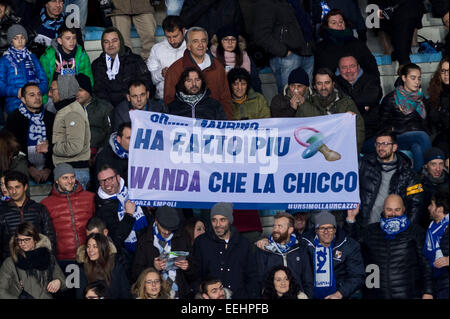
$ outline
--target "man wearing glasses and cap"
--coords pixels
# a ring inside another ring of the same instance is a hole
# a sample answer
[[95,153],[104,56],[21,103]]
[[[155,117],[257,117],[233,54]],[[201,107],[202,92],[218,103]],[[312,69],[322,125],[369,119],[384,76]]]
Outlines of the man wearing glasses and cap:
[[359,243],[346,235],[342,229],[337,228],[337,224],[334,215],[327,211],[320,211],[314,216],[315,226],[315,232],[311,231],[304,234],[302,238],[306,246],[313,266],[314,280],[314,299],[338,299],[356,297],[355,293],[363,286],[365,278],[365,271]]

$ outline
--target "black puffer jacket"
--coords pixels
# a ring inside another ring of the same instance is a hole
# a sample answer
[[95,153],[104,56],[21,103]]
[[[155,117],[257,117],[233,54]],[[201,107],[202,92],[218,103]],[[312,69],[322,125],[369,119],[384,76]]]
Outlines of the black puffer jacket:
[[[380,288],[365,289],[364,293],[364,297],[368,299],[404,299],[421,298],[423,294],[432,294],[432,269],[422,253],[425,237],[425,231],[418,225],[412,224],[404,231],[396,235],[394,239],[387,239],[385,233],[381,230],[380,223],[374,223],[366,227],[359,238],[364,261],[365,265],[377,265],[379,268]],[[355,231],[358,226],[356,223],[350,224],[347,223],[347,228],[352,236],[356,235]]]
[[313,43],[305,41],[304,34],[295,14],[295,11],[288,1],[284,0],[260,0],[254,6],[253,36],[255,43],[263,48],[267,52],[274,56],[285,57],[289,50],[299,55],[312,55]]
[[260,295],[258,289],[256,263],[250,242],[238,232],[234,226],[231,226],[231,236],[228,243],[218,238],[213,229],[209,229],[203,234],[196,238],[194,245],[194,256],[199,266],[199,277],[198,282],[211,276],[220,278],[224,287],[230,289],[233,293],[233,299],[239,299],[258,298]]
[[30,222],[37,228],[38,232],[48,237],[52,246],[52,251],[56,256],[56,236],[50,216],[46,207],[43,205],[27,198],[22,208],[17,207],[13,201],[5,202],[0,202],[0,250],[1,263],[10,255],[9,242],[10,239],[13,235],[19,224],[21,224],[21,216],[23,216],[23,222]]
[[139,79],[142,80],[150,91],[150,96],[153,96],[154,92],[154,88],[149,70],[141,57],[131,52],[130,48],[124,46],[124,54],[119,56],[120,64],[119,72],[116,76],[114,80],[109,80],[106,72],[107,70],[106,61],[104,52],[96,59],[92,63],[92,70],[94,78],[94,86],[93,88],[95,96],[108,101],[115,107],[121,102],[126,99],[126,94],[128,91],[128,85],[131,80]]
[[[358,290],[363,286],[365,278],[365,271],[359,243],[352,238],[348,237],[344,229],[338,228],[335,236],[333,250],[333,270],[336,281],[337,290],[343,295],[343,298],[349,298]],[[315,245],[314,241],[315,235],[315,231],[309,231],[303,234],[303,242],[306,244],[311,263],[314,264],[314,255]]]
[[[422,118],[416,111],[414,111],[407,115],[403,114],[397,106],[395,102],[395,90],[386,95],[383,99],[381,103],[380,112],[380,121],[382,125],[381,129],[386,129],[391,130],[393,127],[395,134],[401,134],[408,131],[423,131],[429,134],[428,125],[427,120]],[[429,104],[427,100],[424,100],[425,108],[429,115]]]
[[[336,78],[336,82],[341,90],[352,98],[364,120],[365,132],[365,140],[375,135],[379,127],[379,103],[382,96],[382,90],[380,84],[380,79],[374,75],[364,72],[358,80],[353,85],[347,81],[340,75]],[[369,105],[369,110],[364,109]]]
[[[389,187],[389,194],[396,194],[401,196],[406,206],[406,210],[408,217],[412,223],[417,223],[423,208],[423,197],[424,199],[423,189],[418,175],[412,170],[409,158],[401,152],[395,152],[397,159],[397,169],[391,179]],[[374,204],[378,193],[382,178],[382,169],[380,163],[378,162],[376,153],[372,153],[364,156],[361,160],[359,170],[360,196],[361,201],[360,212],[357,216],[357,221],[363,226],[368,224],[370,212]],[[407,196],[409,187],[410,193]]]
[[[185,271],[180,269],[176,270],[176,277],[175,281],[179,288],[179,297],[183,299],[188,298],[194,298],[194,293],[190,291],[190,283],[194,281],[197,277],[198,267],[192,255],[192,247],[188,234],[181,230],[178,230],[173,233],[173,237],[171,241],[171,251],[180,251],[189,252],[190,255],[186,258],[189,263],[189,268]],[[136,253],[132,268],[132,281],[135,281],[143,270],[149,267],[154,267],[154,259],[160,255],[159,250],[154,245],[154,236],[151,224],[147,229],[146,233],[143,236],[138,242]]]

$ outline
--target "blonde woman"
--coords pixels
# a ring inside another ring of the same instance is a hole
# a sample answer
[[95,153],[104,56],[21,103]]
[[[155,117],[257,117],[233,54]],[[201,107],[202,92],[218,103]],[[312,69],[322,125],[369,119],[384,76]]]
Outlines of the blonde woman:
[[138,299],[170,299],[170,285],[156,269],[152,267],[150,267],[143,270],[137,280],[133,285],[131,289],[132,294]]

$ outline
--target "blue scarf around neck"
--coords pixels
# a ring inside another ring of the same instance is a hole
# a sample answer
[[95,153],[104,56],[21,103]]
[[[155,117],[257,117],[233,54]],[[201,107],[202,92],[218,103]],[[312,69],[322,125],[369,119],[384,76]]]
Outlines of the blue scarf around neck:
[[409,218],[405,215],[403,215],[399,217],[395,217],[385,218],[381,215],[380,221],[380,225],[381,229],[386,235],[385,237],[388,239],[394,239],[396,235],[404,231],[409,227],[410,223]]
[[276,242],[273,240],[273,235],[270,235],[268,239],[269,241],[269,245],[265,246],[266,249],[273,252],[278,252],[282,254],[283,254],[289,251],[292,247],[292,246],[296,244],[297,240],[296,236],[293,232],[290,236],[289,241],[285,244],[284,245]]
[[25,68],[26,80],[27,82],[38,83],[40,82],[38,77],[36,73],[35,66],[32,58],[32,54],[26,47],[21,50],[16,49],[11,45],[7,50],[6,58],[10,61],[15,70],[16,75],[18,74],[18,70],[22,67],[20,65],[23,61]]
[[314,299],[323,299],[329,295],[333,294],[337,291],[336,282],[333,265],[333,253],[334,239],[329,247],[325,247],[321,244],[317,234],[314,239],[314,275]]
[[440,242],[449,224],[449,215],[447,214],[441,221],[437,223],[434,221],[431,222],[429,227],[426,233],[426,237],[424,245],[422,250],[425,257],[429,262],[433,270],[433,274],[436,278],[442,273],[448,271],[448,268],[436,268],[433,264],[435,260],[444,256],[440,248]]
[[115,138],[114,139],[113,141],[114,145],[114,151],[117,156],[122,159],[127,159],[128,157],[128,151],[125,150]]
[[18,108],[20,112],[23,116],[29,120],[28,128],[27,141],[27,146],[36,146],[40,142],[46,140],[46,129],[45,124],[43,119],[44,117],[44,112],[43,107],[40,113],[32,113],[27,109],[23,103],[21,103]]

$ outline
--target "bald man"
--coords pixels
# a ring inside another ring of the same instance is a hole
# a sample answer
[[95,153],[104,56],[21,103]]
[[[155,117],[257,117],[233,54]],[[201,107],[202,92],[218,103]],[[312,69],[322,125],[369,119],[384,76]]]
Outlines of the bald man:
[[366,287],[364,291],[364,298],[371,299],[432,299],[432,270],[422,253],[422,249],[425,238],[425,231],[416,224],[411,223],[405,213],[405,206],[401,197],[390,193],[384,201],[383,213],[379,222],[371,224],[365,227],[363,232],[358,231],[360,226],[355,222],[355,218],[359,211],[359,205],[356,209],[348,211],[345,228],[350,234],[360,242],[365,265],[375,265],[379,268],[373,274],[372,278],[377,288]]

